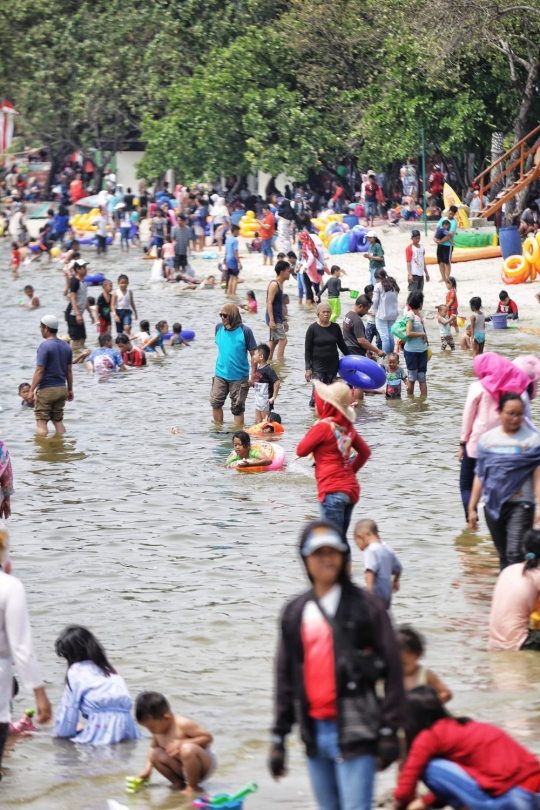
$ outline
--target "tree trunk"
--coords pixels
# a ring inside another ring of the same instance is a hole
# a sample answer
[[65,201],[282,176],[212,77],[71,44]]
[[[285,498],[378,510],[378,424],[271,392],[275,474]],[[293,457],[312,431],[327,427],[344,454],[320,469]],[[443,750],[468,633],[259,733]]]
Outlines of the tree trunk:
[[44,196],[46,200],[52,199],[52,188],[54,181],[54,179],[61,165],[62,157],[49,151],[50,165],[50,169],[47,178],[44,191]]

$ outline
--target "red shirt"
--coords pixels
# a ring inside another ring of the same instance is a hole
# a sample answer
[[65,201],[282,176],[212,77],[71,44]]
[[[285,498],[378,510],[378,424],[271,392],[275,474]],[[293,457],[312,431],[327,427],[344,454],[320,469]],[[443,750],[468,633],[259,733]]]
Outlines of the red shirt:
[[497,313],[512,314],[518,314],[518,308],[515,302],[508,298],[508,303],[504,304],[503,302],[499,301],[497,308]]
[[315,719],[324,720],[332,720],[336,718],[337,712],[334,650],[332,629],[314,601],[308,601],[305,607],[302,618],[301,633],[304,652],[304,683],[308,707],[309,716]]
[[12,250],[11,255],[12,259],[12,263],[15,267],[16,265],[20,265],[20,253],[18,249],[14,250]]
[[125,365],[130,366],[142,366],[146,365],[147,361],[146,354],[140,347],[133,347],[131,351],[127,352],[127,351],[122,352],[122,358]]
[[318,498],[321,503],[328,493],[343,492],[348,495],[353,503],[357,503],[360,495],[360,488],[355,474],[367,461],[371,454],[370,448],[356,432],[352,424],[350,428],[352,439],[351,447],[356,450],[357,455],[352,462],[344,458],[338,446],[332,424],[321,420],[312,427],[298,445],[296,452],[298,456],[303,457],[313,453],[315,461],[315,473],[318,489]]
[[275,222],[274,217],[271,212],[265,216],[262,221],[262,226],[260,231],[260,235],[262,240],[266,240],[270,239],[274,236],[275,230]]
[[[422,731],[414,741],[400,776],[394,796],[403,808],[414,799],[416,786],[430,760],[434,758],[443,758],[461,766],[478,784],[485,791],[493,796],[499,796],[518,786],[536,793],[540,787],[540,762],[535,756],[502,730],[492,725],[473,721],[462,725],[452,718],[439,720],[430,729]],[[426,804],[434,802],[433,793],[423,798]]]

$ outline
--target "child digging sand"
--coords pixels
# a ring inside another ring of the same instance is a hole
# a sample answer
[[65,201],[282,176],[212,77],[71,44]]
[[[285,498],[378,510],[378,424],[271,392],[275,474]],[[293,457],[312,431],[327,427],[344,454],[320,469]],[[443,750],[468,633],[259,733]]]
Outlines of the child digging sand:
[[137,697],[135,712],[137,722],[151,732],[152,736],[146,765],[139,775],[140,779],[148,779],[154,767],[171,782],[173,789],[189,793],[197,792],[201,781],[210,777],[217,767],[217,757],[210,748],[212,736],[207,730],[188,718],[173,714],[166,698],[158,692],[143,692]]
[[355,529],[354,538],[357,545],[364,553],[364,560],[366,589],[379,595],[384,602],[387,609],[391,607],[392,593],[399,591],[399,580],[403,569],[395,553],[386,543],[382,543],[379,536],[377,524],[373,520],[364,519],[357,522]]
[[425,649],[425,644],[421,635],[408,625],[401,625],[398,629],[397,638],[400,649],[404,678],[404,687],[408,691],[420,686],[429,686],[436,690],[439,700],[443,703],[449,702],[452,698],[452,692],[438,677],[435,673],[419,664],[419,660],[423,656]]

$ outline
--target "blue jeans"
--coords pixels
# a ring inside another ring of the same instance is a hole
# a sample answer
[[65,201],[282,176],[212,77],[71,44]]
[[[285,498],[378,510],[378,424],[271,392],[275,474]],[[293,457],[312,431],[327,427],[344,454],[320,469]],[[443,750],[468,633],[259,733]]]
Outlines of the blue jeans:
[[131,227],[129,226],[121,226],[120,231],[120,237],[121,235],[120,244],[121,246],[126,245],[126,247],[129,247],[129,239]]
[[329,493],[325,496],[324,501],[319,503],[321,514],[324,519],[334,522],[342,531],[344,535],[346,535],[349,525],[355,504],[351,503],[349,496],[342,492]]
[[376,317],[376,328],[380,335],[382,343],[382,350],[387,354],[394,351],[394,336],[391,331],[391,328],[395,322],[395,320],[382,320]]
[[308,758],[308,769],[313,790],[320,810],[371,810],[376,767],[374,756],[366,755],[347,760],[342,759],[339,749],[337,725],[335,721],[325,720],[315,720],[317,755]]
[[304,282],[304,275],[301,271],[297,275],[298,295],[298,299],[302,300],[305,296],[307,298],[307,293]]
[[365,328],[365,332],[366,338],[371,344],[373,341],[373,337],[375,337],[376,345],[378,349],[382,350],[382,343],[380,335],[378,331],[375,323],[366,323]]
[[540,810],[540,795],[516,787],[500,796],[494,797],[482,790],[476,781],[457,764],[443,759],[435,759],[430,761],[422,776],[422,780],[439,799],[457,810],[465,806],[470,810]]
[[272,239],[266,239],[261,241],[261,249],[262,255],[272,259],[273,257],[272,243]]

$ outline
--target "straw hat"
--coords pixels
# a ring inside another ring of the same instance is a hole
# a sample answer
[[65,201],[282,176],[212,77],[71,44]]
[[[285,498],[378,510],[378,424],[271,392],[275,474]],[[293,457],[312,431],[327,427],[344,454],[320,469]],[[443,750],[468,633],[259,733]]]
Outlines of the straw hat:
[[355,421],[356,417],[356,412],[351,406],[351,389],[343,382],[335,382],[329,385],[326,385],[320,381],[315,379],[313,384],[318,395],[321,399],[335,407],[351,423]]

